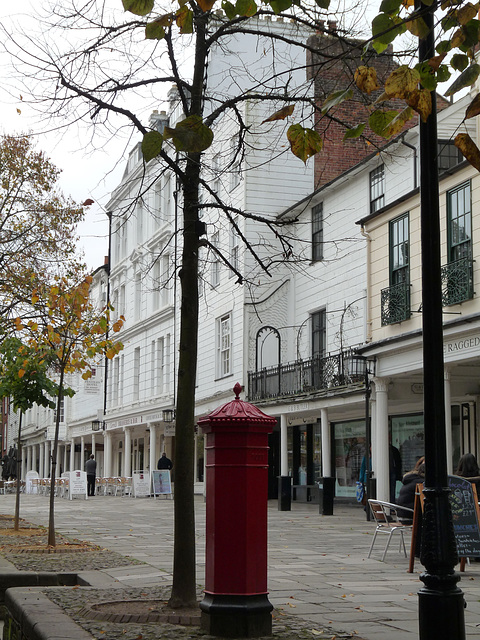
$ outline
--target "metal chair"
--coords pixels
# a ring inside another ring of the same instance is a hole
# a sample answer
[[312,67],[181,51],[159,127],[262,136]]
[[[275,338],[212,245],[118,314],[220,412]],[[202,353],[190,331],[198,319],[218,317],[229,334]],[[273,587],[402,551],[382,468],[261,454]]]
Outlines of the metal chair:
[[404,531],[411,531],[413,524],[403,524],[399,519],[399,511],[403,518],[405,513],[410,513],[413,521],[413,509],[373,499],[369,499],[368,501],[372,516],[376,524],[375,532],[368,555],[370,557],[378,534],[383,532],[388,534],[387,542],[381,560],[384,561],[387,552],[393,535],[397,530],[400,534],[400,552],[403,546],[405,558],[407,555],[404,538]]

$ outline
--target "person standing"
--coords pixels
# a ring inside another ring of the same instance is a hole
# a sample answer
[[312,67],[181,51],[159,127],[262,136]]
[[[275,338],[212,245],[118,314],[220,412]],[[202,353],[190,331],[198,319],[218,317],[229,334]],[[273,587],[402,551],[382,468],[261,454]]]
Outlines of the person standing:
[[165,452],[163,452],[161,458],[158,460],[157,467],[158,470],[162,470],[166,469],[171,470],[173,466],[173,464],[171,460],[167,457]]
[[95,496],[96,469],[96,462],[92,453],[89,458],[85,464],[85,469],[87,476],[87,496],[91,497]]

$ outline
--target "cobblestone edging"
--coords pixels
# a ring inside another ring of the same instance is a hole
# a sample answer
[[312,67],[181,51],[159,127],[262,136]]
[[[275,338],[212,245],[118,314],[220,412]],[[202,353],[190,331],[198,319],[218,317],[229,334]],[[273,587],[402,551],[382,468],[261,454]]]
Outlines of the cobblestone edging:
[[[140,614],[108,612],[108,605],[113,603],[106,602],[99,605],[94,605],[90,607],[84,607],[77,613],[80,618],[84,617],[97,620],[103,620],[107,622],[126,624],[124,623],[139,623],[143,624],[158,623],[179,624],[185,626],[199,625],[201,616],[200,611],[196,614],[191,614],[187,615],[175,613],[155,613],[153,612]],[[131,604],[132,605],[139,602],[139,598],[138,600],[127,602],[123,601],[127,610]],[[150,602],[154,603],[154,601],[142,601],[147,603]]]

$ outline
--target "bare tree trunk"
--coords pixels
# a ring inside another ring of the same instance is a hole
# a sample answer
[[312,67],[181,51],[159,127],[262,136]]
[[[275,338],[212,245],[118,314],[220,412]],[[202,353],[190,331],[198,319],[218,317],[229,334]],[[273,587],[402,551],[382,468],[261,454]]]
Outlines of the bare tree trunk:
[[17,465],[16,481],[16,496],[15,507],[14,528],[15,532],[19,530],[19,522],[20,500],[21,476],[22,449],[21,440],[21,433],[23,412],[20,412],[19,424],[18,433],[18,449],[16,467]]
[[54,443],[51,461],[50,486],[49,509],[49,514],[48,537],[47,546],[56,547],[54,514],[55,483],[57,459],[57,452],[59,436],[60,414],[61,403],[63,398],[64,367],[60,368],[60,377],[58,390],[56,414],[55,429]]
[[[173,584],[169,603],[170,607],[187,607],[196,604],[196,563],[195,540],[194,485],[194,439],[195,395],[198,343],[198,268],[199,230],[198,199],[201,159],[201,153],[189,153],[187,159],[183,188],[184,202],[183,207],[184,221],[182,264],[180,272],[181,293],[179,360],[178,369],[175,452],[175,491]],[[203,115],[203,98],[206,51],[205,46],[205,17],[200,15],[197,19],[197,34],[194,76],[192,85],[191,108],[189,115]]]

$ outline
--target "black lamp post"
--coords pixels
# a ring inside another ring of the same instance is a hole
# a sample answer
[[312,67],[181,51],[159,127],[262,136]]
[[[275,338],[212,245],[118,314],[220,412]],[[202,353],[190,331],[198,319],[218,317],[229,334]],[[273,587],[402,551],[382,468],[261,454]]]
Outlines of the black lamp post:
[[[420,577],[425,586],[419,591],[419,622],[420,640],[437,640],[442,637],[451,640],[465,640],[464,603],[463,592],[456,586],[460,576],[454,570],[458,561],[449,498],[446,447],[442,309],[440,242],[440,219],[437,151],[437,128],[436,95],[434,90],[431,94],[432,100],[432,111],[426,122],[420,122],[420,176],[422,287],[425,453],[426,461],[422,541],[420,558],[425,570]],[[429,30],[428,35],[419,41],[419,53],[420,63],[435,56],[434,32],[434,9],[417,3],[417,9],[421,9]]]

